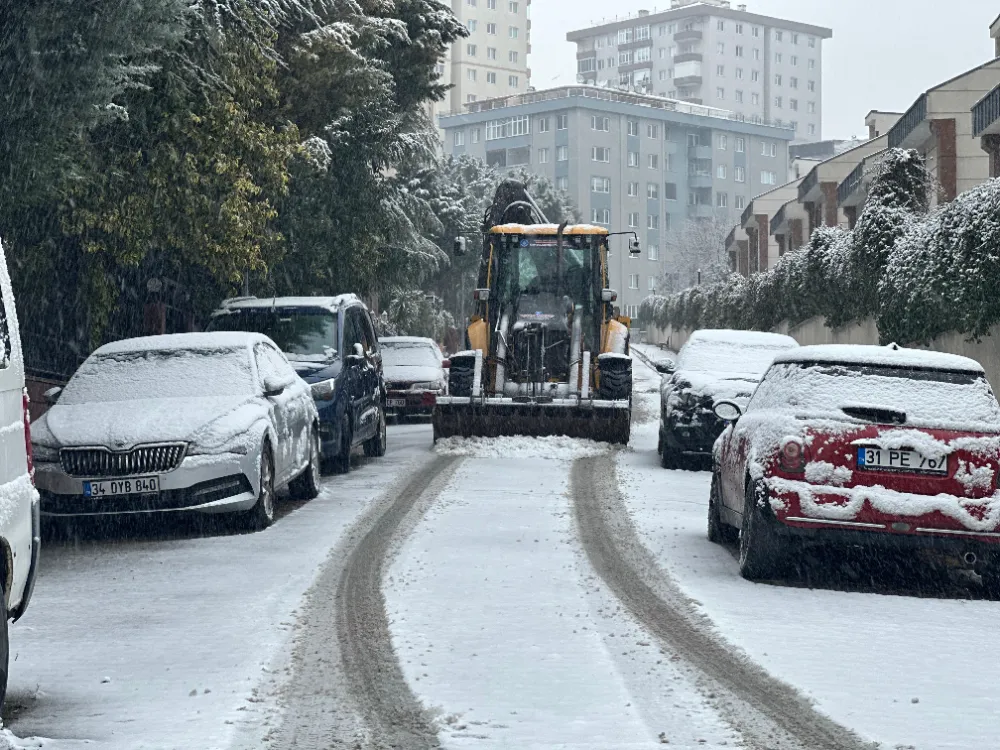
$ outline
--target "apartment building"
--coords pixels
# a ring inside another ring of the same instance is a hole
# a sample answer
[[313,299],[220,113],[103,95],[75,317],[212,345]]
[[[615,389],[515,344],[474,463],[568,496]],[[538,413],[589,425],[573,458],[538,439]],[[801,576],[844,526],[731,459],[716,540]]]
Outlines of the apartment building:
[[656,95],[727,109],[751,121],[772,122],[789,126],[795,133],[795,141],[813,141],[822,139],[822,43],[833,36],[831,29],[748,12],[745,4],[734,6],[726,0],[672,0],[670,10],[652,13],[641,9],[636,16],[568,33],[566,38],[577,45],[578,82]]
[[453,85],[443,101],[434,105],[434,114],[438,116],[461,111],[466,103],[527,92],[529,86],[530,74],[527,59],[531,49],[530,36],[529,0],[450,0],[454,15],[469,29],[469,36],[453,44],[438,68],[442,83]]
[[685,257],[678,238],[697,221],[735,222],[753,197],[781,183],[787,173],[788,145],[794,134],[791,128],[739,120],[732,112],[651,96],[636,95],[590,86],[565,86],[518,96],[469,104],[462,113],[441,117],[446,153],[470,155],[502,168],[521,167],[551,179],[558,188],[567,192],[585,220],[607,227],[613,231],[636,231],[643,246],[642,258],[630,259],[624,237],[613,237],[610,277],[624,311],[634,315],[640,302],[665,278],[683,287],[694,280],[679,276]]

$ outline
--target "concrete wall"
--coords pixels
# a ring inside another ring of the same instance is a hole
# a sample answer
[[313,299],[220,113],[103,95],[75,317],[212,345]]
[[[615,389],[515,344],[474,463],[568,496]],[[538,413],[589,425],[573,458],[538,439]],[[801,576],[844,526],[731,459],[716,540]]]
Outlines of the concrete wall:
[[[779,324],[773,331],[791,336],[802,345],[833,344],[876,345],[880,343],[876,325],[874,319],[868,319],[836,329],[826,327],[824,318],[815,317],[791,327],[786,323]],[[928,346],[916,347],[956,354],[974,359],[981,363],[995,392],[1000,394],[1000,324],[991,329],[990,334],[980,342],[965,341],[965,334],[951,332],[937,338]],[[664,344],[676,352],[686,341],[691,332],[683,329],[674,330],[669,326],[665,329],[647,329],[643,340],[647,343]]]

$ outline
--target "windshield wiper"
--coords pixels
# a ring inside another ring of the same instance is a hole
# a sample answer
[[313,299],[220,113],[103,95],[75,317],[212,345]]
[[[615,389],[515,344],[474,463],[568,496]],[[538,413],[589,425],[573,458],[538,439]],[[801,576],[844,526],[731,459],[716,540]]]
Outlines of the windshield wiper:
[[905,424],[906,420],[906,413],[900,410],[882,407],[856,405],[858,406],[846,406],[840,407],[842,412],[851,417],[879,424]]

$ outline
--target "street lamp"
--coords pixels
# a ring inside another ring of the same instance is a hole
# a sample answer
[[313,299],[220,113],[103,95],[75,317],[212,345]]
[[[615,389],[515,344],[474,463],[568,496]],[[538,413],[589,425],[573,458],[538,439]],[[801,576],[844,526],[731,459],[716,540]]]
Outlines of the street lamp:
[[700,287],[701,282],[701,278],[702,272],[700,268],[697,271],[697,285],[699,285]]

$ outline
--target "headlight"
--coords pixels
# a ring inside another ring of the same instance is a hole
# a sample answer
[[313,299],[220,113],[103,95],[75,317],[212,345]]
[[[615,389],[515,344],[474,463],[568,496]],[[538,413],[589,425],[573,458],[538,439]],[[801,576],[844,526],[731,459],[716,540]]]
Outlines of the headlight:
[[440,381],[435,382],[424,382],[414,383],[410,386],[410,390],[415,391],[440,390],[441,386]]
[[59,449],[34,443],[32,443],[32,454],[34,462],[43,462],[54,463],[60,461],[60,453]]
[[311,392],[314,400],[321,401],[329,401],[333,399],[335,390],[336,379],[334,378],[311,384]]

